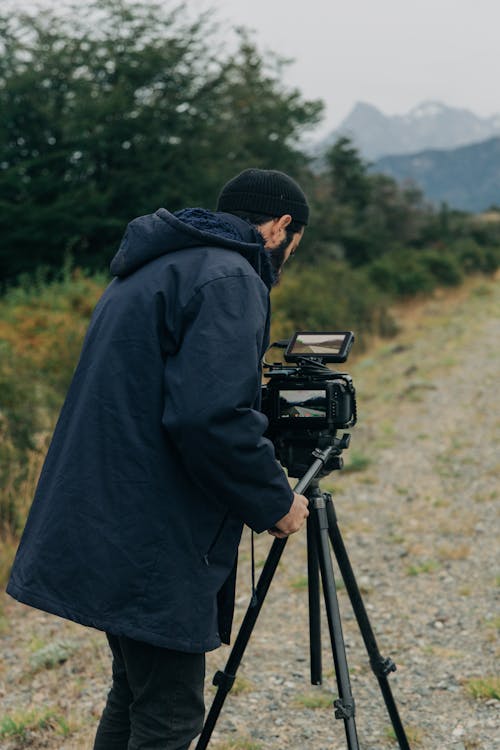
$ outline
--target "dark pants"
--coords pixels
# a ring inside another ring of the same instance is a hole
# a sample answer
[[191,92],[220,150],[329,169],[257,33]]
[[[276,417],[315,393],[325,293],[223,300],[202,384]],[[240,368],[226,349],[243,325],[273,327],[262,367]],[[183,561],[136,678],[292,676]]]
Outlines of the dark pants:
[[184,653],[154,646],[127,638],[107,635],[113,658],[112,672],[113,682],[95,739],[94,750],[187,750],[191,741],[202,729],[204,714],[203,692],[205,669],[205,655]]

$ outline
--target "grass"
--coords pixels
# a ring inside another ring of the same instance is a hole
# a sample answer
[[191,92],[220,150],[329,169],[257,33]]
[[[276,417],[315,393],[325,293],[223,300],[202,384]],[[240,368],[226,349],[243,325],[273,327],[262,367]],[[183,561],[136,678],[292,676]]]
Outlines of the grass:
[[42,645],[35,648],[29,659],[31,669],[35,672],[45,669],[52,669],[64,663],[68,660],[72,653],[78,649],[78,644],[64,640],[60,640],[48,644]]
[[491,699],[500,700],[500,676],[496,675],[492,675],[490,676],[466,679],[464,685],[468,693],[474,698],[480,700],[489,700]]
[[450,507],[451,503],[452,504],[450,499],[448,498],[437,498],[433,500],[432,504],[434,508],[445,508]]
[[290,587],[297,591],[302,591],[308,589],[308,576],[300,576],[290,581]]
[[[0,585],[4,587],[8,579],[16,551],[19,544],[19,540],[10,529],[4,529],[3,534],[0,527]],[[0,498],[0,505],[2,504],[2,500]]]
[[488,491],[479,491],[474,494],[473,497],[474,502],[479,503],[484,503],[497,500],[498,498],[498,490],[490,490]]
[[486,619],[484,624],[488,633],[488,641],[496,641],[497,637],[500,632],[500,616],[497,616]]
[[9,629],[9,624],[4,612],[4,610],[0,602],[0,636],[7,633]]
[[251,739],[247,738],[240,738],[242,737],[232,740],[228,740],[215,744],[214,750],[263,750],[264,746],[260,743],[256,742]]
[[[424,738],[424,732],[418,727],[410,725],[405,725],[404,728],[406,736],[411,747],[422,745]],[[392,726],[386,729],[386,734],[387,738],[395,743],[397,742],[396,735]]]
[[356,451],[352,451],[351,453],[347,454],[348,456],[342,472],[347,473],[361,472],[368,468],[372,463],[372,458],[360,452]]
[[332,694],[323,692],[312,692],[298,695],[294,700],[294,701],[297,706],[314,710],[332,708],[334,699]]
[[480,284],[472,290],[471,294],[475,297],[482,298],[487,297],[491,297],[493,293],[491,287],[485,284]]
[[392,544],[395,544],[400,545],[405,544],[406,540],[406,537],[401,533],[400,532],[390,531],[387,537],[387,541]]
[[453,660],[458,659],[463,657],[464,652],[455,649],[442,646],[431,645],[427,645],[422,648],[423,652],[430,655],[435,656],[440,659]]
[[469,544],[446,544],[439,547],[437,551],[437,554],[440,561],[455,560],[464,560],[469,558],[471,551]]
[[231,690],[231,693],[235,695],[239,695],[247,692],[251,692],[254,688],[253,684],[250,680],[243,676],[237,674],[235,681]]
[[425,574],[434,572],[440,568],[440,563],[435,560],[427,560],[419,563],[413,564],[407,567],[406,571],[407,575],[412,576],[417,576],[421,574]]
[[49,731],[67,737],[73,730],[64,718],[52,710],[42,711],[18,712],[6,715],[0,718],[0,738],[16,738],[23,740],[27,738],[29,732]]
[[402,496],[406,496],[410,494],[410,491],[408,487],[398,486],[399,487],[395,487],[395,489],[396,493]]

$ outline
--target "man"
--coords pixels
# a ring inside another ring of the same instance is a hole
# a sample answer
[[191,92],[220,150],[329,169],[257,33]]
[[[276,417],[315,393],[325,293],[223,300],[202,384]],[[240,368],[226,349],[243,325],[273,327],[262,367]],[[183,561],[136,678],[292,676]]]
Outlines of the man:
[[204,653],[229,640],[233,610],[237,550],[243,525],[281,537],[298,531],[308,514],[306,498],[293,493],[269,441],[263,437],[268,420],[258,411],[261,375],[260,363],[269,337],[269,293],[285,261],[296,250],[308,219],[308,205],[302,190],[290,177],[277,171],[249,169],[226,184],[220,194],[216,212],[190,208],[172,214],[164,209],[131,221],[110,268],[115,277],[96,306],[73,379],[55,431],[11,575],[7,591],[19,601],[106,632],[113,656],[113,683],[95,740],[95,750],[185,750],[201,728],[203,720]]

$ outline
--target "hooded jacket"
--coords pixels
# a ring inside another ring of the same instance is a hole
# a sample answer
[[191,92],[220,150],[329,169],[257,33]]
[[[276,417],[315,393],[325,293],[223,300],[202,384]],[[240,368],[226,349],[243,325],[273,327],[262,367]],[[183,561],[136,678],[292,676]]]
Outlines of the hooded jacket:
[[180,651],[203,652],[228,642],[234,604],[235,565],[243,523],[260,532],[272,526],[289,511],[294,495],[266,437],[267,419],[258,411],[262,355],[268,344],[269,303],[272,269],[258,233],[244,221],[227,214],[190,209],[175,214],[161,210],[130,222],[110,269],[115,276],[95,308],[76,369],[51,442],[8,585],[8,593],[21,602],[92,627]]

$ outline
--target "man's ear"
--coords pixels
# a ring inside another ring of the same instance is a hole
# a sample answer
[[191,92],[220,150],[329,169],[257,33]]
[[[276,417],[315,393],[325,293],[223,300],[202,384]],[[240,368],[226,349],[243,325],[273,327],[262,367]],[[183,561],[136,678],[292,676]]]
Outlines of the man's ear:
[[290,214],[285,214],[283,215],[277,219],[277,227],[278,231],[285,230],[289,225],[292,221],[292,218]]
[[292,219],[291,215],[287,214],[280,217],[271,219],[263,224],[259,226],[259,231],[264,240],[264,246],[270,249],[278,246],[280,242],[282,242],[285,236],[286,228],[291,223]]

